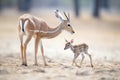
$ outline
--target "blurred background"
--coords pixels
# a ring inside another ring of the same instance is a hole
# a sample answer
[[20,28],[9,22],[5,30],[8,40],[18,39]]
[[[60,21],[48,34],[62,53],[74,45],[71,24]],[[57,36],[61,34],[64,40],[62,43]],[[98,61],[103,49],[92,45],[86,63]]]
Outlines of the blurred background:
[[98,15],[102,12],[115,13],[119,13],[120,11],[120,1],[118,0],[0,0],[0,11],[1,13],[5,11],[6,10],[16,10],[18,12],[35,12],[35,11],[39,13],[41,13],[38,11],[47,10],[59,9],[66,10],[74,12],[75,15],[78,16],[79,16],[81,12],[86,11],[90,12],[90,14],[91,12],[93,16],[100,16]]
[[[39,18],[43,18],[47,23],[47,24],[51,26],[56,27],[60,22],[54,15],[54,10],[58,9],[62,12],[63,11],[69,12],[71,17],[71,24],[76,33],[72,35],[68,33],[65,31],[57,37],[53,39],[48,39],[50,40],[45,39],[43,40],[43,44],[45,48],[45,55],[49,57],[58,57],[60,58],[73,57],[72,51],[71,53],[70,50],[65,51],[63,50],[65,42],[64,39],[65,38],[69,40],[74,39],[74,44],[84,43],[88,44],[90,48],[89,50],[92,55],[93,55],[94,59],[105,60],[119,61],[120,53],[120,0],[0,0],[0,53],[1,55],[8,54],[14,54],[18,55],[20,54],[19,45],[19,40],[17,31],[18,21],[19,16],[25,13],[29,13]],[[32,54],[30,55],[34,55],[34,38],[30,43],[28,47],[28,51],[27,55]],[[52,41],[53,43],[50,42]]]

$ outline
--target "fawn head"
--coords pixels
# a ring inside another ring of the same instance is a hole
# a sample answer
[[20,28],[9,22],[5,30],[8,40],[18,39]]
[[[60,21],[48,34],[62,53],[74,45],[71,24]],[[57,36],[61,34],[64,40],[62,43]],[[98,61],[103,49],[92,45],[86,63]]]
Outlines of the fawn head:
[[67,16],[65,12],[63,12],[65,17],[67,18],[65,20],[64,18],[60,12],[58,11],[60,10],[56,10],[55,12],[55,16],[60,19],[63,24],[62,28],[67,31],[71,33],[71,34],[75,33],[75,32],[72,27],[70,23],[70,15],[68,14]]
[[70,42],[66,40],[65,39],[66,43],[64,49],[64,50],[68,49],[72,46],[73,40],[73,38]]

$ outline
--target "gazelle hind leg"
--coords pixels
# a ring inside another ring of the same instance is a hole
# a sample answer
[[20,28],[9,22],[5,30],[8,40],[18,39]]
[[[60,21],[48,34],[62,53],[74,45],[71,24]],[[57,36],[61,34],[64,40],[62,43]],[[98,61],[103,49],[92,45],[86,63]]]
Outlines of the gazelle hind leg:
[[87,52],[84,53],[87,54],[89,56],[90,60],[91,67],[93,67],[93,64],[91,55]]
[[37,63],[37,59],[38,47],[39,41],[39,37],[36,37],[35,40],[35,65],[39,65]]
[[40,48],[41,46],[41,51],[44,64],[44,66],[45,66],[49,65],[47,64],[44,56],[44,49],[42,44],[42,40],[40,40],[40,46],[41,44]]
[[83,53],[82,55],[81,53],[82,59],[80,63],[80,67],[81,66],[85,57]]
[[24,64],[23,65],[27,66],[27,62],[26,55],[27,44],[28,44],[32,37],[33,36],[29,34],[26,39],[24,45],[23,49],[24,57]]
[[23,35],[19,35],[20,41],[20,47],[21,53],[22,65],[24,65],[24,61],[23,48]]

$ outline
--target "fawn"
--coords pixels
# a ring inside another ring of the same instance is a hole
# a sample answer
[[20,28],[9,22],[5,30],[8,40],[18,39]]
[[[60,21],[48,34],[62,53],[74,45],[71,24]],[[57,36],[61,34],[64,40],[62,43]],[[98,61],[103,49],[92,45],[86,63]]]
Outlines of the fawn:
[[[73,51],[74,55],[73,61],[72,64],[73,66],[74,62],[76,66],[78,67],[82,67],[81,66],[84,59],[84,54],[88,55],[90,59],[91,67],[93,67],[92,58],[91,56],[88,52],[88,45],[84,43],[82,44],[76,45],[72,45],[73,41],[73,38],[70,42],[66,40],[65,39],[66,42],[64,50],[69,49],[69,48]],[[75,62],[77,61],[75,61],[80,54],[81,52],[82,58],[82,59],[80,63],[80,66]]]

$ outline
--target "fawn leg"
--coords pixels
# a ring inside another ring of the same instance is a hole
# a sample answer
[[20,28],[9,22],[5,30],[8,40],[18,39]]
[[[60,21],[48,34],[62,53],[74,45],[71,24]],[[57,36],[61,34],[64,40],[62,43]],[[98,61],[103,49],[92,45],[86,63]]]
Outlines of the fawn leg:
[[87,52],[85,52],[89,57],[90,59],[91,67],[93,67],[93,64],[91,55]]
[[77,67],[78,65],[78,63],[77,65],[76,60],[79,55],[80,54],[74,54],[74,56],[72,64],[73,66],[74,62]]
[[82,55],[82,59],[80,63],[80,67],[82,64],[85,56],[84,55],[84,54],[80,54]]

